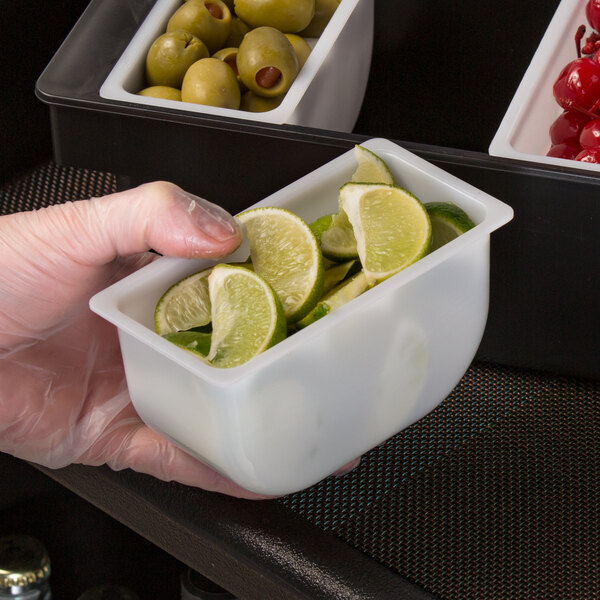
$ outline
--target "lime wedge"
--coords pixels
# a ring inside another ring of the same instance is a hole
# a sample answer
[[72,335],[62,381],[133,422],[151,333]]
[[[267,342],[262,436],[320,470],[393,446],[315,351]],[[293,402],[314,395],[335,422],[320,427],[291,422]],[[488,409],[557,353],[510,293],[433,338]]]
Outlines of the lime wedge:
[[361,294],[369,288],[368,282],[364,272],[360,271],[346,281],[341,283],[327,294],[319,301],[314,309],[303,319],[296,324],[298,328],[303,328],[313,323],[327,314],[334,311],[348,302]]
[[323,260],[317,239],[306,222],[297,215],[286,209],[275,207],[261,207],[248,210],[238,215],[238,220],[244,225],[250,245],[250,252],[254,271],[262,277],[273,287],[280,299],[288,322],[292,323],[302,318],[313,308],[322,294],[323,282]]
[[319,244],[321,244],[321,239],[323,232],[327,230],[331,226],[334,215],[332,214],[327,214],[320,217],[308,225],[315,236]]
[[162,295],[156,306],[154,316],[155,329],[158,334],[162,335],[175,332],[188,330],[194,327],[207,325],[211,319],[211,311],[207,279],[211,269],[209,268],[185,278],[174,284]]
[[324,274],[324,281],[322,294],[324,295],[345,279],[352,269],[359,262],[356,260],[352,260],[341,263],[335,263],[330,267],[325,269]]
[[321,233],[321,248],[322,252],[325,257],[335,261],[345,261],[358,258],[356,241],[352,227],[345,213],[341,212],[331,215],[331,222],[329,227]]
[[448,202],[431,202],[424,205],[427,211],[432,225],[432,251],[439,248],[475,226],[474,223],[463,209],[452,203]]
[[352,182],[375,183],[383,183],[392,185],[396,184],[394,178],[388,166],[381,158],[371,151],[359,145],[355,145],[354,153],[357,163],[357,167],[351,178]]
[[[341,209],[338,213],[325,215],[314,221],[310,225],[318,240],[324,257],[336,261],[345,261],[358,258],[356,243],[352,226]],[[357,182],[394,184],[394,178],[386,163],[374,153],[357,144],[354,149],[357,166],[352,176],[352,181]]]
[[426,209],[414,195],[399,187],[383,184],[366,184],[349,182],[340,188],[340,207],[347,215],[352,225],[357,242],[357,250],[369,285],[375,285],[410,265],[428,253],[431,243],[431,225]]
[[177,332],[165,334],[163,337],[178,346],[196,355],[200,355],[202,357],[206,357],[209,352],[211,341],[211,334],[195,331],[180,331],[182,332]]
[[214,267],[208,279],[212,313],[213,330],[208,358],[215,367],[231,367],[240,365],[277,343],[286,337],[286,322],[281,303],[273,288],[261,277],[254,272],[244,267],[219,264]]

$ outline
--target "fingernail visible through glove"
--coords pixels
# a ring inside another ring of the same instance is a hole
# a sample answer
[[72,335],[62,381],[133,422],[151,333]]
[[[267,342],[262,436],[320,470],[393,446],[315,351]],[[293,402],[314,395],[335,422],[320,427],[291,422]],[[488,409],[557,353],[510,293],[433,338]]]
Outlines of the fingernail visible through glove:
[[238,223],[233,219],[229,213],[219,206],[185,191],[181,190],[180,197],[195,225],[206,235],[218,241],[225,241],[240,235],[240,229]]

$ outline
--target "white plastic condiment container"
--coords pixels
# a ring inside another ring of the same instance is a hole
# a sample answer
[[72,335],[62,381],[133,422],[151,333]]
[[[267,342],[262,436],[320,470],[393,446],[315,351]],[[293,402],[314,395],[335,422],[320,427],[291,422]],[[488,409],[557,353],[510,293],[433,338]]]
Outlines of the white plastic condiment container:
[[[427,414],[451,392],[471,363],[482,337],[488,312],[490,233],[512,219],[512,208],[389,141],[374,138],[363,144],[386,161],[398,182],[424,202],[446,200],[461,206],[477,224],[474,228],[330,314],[240,366],[229,369],[214,368],[154,333],[153,314],[157,300],[172,283],[213,263],[163,257],[93,297],[90,308],[117,326],[129,388],[136,410],[147,424],[248,490],[278,496],[310,486]],[[356,165],[352,149],[255,205],[283,206],[310,221],[337,210],[337,191],[351,176]],[[248,256],[237,252],[229,260],[243,260]]]

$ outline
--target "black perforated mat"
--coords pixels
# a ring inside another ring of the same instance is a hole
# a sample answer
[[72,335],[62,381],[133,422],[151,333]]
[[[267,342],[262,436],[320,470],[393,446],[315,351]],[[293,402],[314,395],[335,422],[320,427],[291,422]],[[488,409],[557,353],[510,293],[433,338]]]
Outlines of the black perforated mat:
[[340,479],[332,479],[285,500],[292,508],[442,599],[508,599],[588,600],[600,598],[600,385],[595,382],[474,363],[453,393],[437,410],[365,457],[362,468]]
[[0,188],[0,214],[7,214],[18,211],[34,210],[43,206],[108,194],[117,191],[117,182],[116,177],[110,174],[87,170],[65,167],[59,167],[52,162],[47,162],[12,180]]
[[[278,501],[320,528],[329,531],[443,600],[475,599],[590,600],[600,597],[600,382],[475,362],[449,397],[434,412],[363,457],[361,467],[341,478],[330,478],[309,489]],[[47,163],[0,189],[0,214],[33,209],[49,204],[110,193],[118,188],[114,175],[64,168]]]

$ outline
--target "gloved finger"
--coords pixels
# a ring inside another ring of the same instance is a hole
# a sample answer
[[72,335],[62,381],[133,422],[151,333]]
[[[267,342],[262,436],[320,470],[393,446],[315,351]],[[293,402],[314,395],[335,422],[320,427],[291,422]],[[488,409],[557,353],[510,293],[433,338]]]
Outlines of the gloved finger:
[[241,241],[242,233],[235,219],[220,207],[186,192],[173,184],[156,182],[100,198],[51,206],[43,209],[0,217],[0,295],[4,299],[0,311],[0,346],[18,342],[20,336],[34,338],[44,334],[48,328],[63,320],[71,311],[87,305],[89,297],[131,269],[131,262],[151,248],[162,254],[190,258],[225,256],[235,250]]
[[148,474],[165,481],[176,481],[183,484],[246,499],[265,499],[269,497],[246,490],[180,449],[144,424],[137,415],[132,405],[128,405],[119,416],[113,427],[109,427],[85,453],[78,462],[94,465],[106,464],[115,470],[130,468],[138,472]]
[[225,256],[237,248],[242,238],[241,230],[234,218],[221,207],[188,193],[177,186],[166,182],[153,182],[125,191],[98,198],[55,205],[34,211],[13,214],[2,217],[0,231],[0,247],[5,246],[10,253],[0,266],[11,266],[8,257],[13,254],[25,262],[30,255],[48,255],[48,259],[38,269],[43,271],[45,266],[60,268],[64,263],[96,266],[108,263],[118,256],[127,256],[153,249],[162,254],[192,258]]
[[88,310],[84,315],[46,340],[34,343],[25,343],[0,355],[0,450],[52,468],[59,468],[76,461],[130,403],[116,331],[113,326]]
[[[97,256],[106,251],[105,262],[117,256],[126,256],[152,249],[162,254],[192,258],[225,256],[237,248],[242,238],[241,229],[233,217],[221,207],[189,193],[173,184],[165,182],[153,182],[121,193],[94,199],[88,205],[97,220],[91,223],[91,234],[100,234]],[[84,257],[90,255],[91,248],[84,247]]]
[[334,473],[335,476],[342,476],[349,473],[353,470],[358,467],[361,461],[361,457],[359,457],[348,463]]

